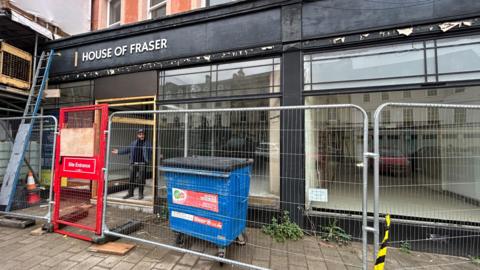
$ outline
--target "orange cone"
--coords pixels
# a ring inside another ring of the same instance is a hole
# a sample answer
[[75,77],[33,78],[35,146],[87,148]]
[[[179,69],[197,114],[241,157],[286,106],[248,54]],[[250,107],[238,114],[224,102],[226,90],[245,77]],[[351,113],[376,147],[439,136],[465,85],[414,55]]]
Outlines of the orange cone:
[[27,190],[35,190],[36,188],[36,186],[35,181],[33,177],[33,173],[30,171],[29,171],[27,179]]

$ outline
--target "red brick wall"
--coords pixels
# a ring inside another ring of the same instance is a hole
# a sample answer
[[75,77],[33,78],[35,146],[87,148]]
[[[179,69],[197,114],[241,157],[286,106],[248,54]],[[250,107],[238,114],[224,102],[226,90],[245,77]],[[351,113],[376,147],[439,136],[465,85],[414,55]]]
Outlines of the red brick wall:
[[132,23],[133,22],[137,22],[138,20],[138,0],[123,0],[123,4],[122,8],[123,16],[122,24]]
[[171,7],[170,14],[174,14],[184,12],[191,10],[192,6],[191,8],[192,1],[190,0],[173,0],[175,1],[171,1]]
[[100,0],[92,0],[92,6],[91,13],[92,11],[91,18],[91,30],[94,31],[99,29],[99,22],[100,4]]

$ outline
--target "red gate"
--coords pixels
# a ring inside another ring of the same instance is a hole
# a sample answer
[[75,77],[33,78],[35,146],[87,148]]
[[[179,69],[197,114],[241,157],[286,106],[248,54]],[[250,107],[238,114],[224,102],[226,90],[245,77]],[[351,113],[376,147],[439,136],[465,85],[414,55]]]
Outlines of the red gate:
[[59,133],[57,137],[57,146],[55,156],[54,200],[55,204],[52,222],[54,231],[63,234],[92,242],[93,235],[101,235],[102,223],[104,177],[103,169],[104,165],[106,138],[105,132],[108,120],[108,104],[97,105],[65,108],[60,109],[59,126]]

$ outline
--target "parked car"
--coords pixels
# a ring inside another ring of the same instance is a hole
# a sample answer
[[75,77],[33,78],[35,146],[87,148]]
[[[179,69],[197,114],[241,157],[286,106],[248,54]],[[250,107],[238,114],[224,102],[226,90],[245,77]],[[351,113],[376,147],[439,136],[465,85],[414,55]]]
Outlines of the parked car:
[[247,137],[232,137],[220,148],[220,152],[217,156],[233,157],[250,158],[254,158],[255,151],[257,144],[252,140]]
[[412,170],[411,161],[410,163],[409,157],[405,154],[400,149],[394,148],[382,148],[380,150],[379,167],[380,173],[384,174],[397,175],[404,175],[406,176],[411,174]]
[[280,150],[277,144],[274,143],[262,142],[256,147],[255,152],[255,158],[257,159],[261,159],[268,160],[270,157],[271,153],[273,153],[278,154]]
[[441,165],[442,161],[441,159],[442,155],[442,151],[441,147],[437,146],[425,146],[412,153],[410,156],[411,165],[413,170],[417,172],[421,172],[426,175],[433,176],[439,176],[441,173]]

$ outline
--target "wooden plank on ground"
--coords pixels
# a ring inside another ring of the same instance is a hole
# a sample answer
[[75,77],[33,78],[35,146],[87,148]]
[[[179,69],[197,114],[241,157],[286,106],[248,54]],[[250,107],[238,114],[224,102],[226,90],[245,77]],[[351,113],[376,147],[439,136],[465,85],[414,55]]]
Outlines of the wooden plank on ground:
[[34,236],[40,236],[46,233],[47,232],[43,230],[42,227],[40,227],[30,232],[31,235]]
[[136,245],[132,244],[117,242],[111,242],[101,245],[92,245],[89,249],[89,251],[93,252],[109,254],[118,255],[122,256],[126,254],[136,246]]

